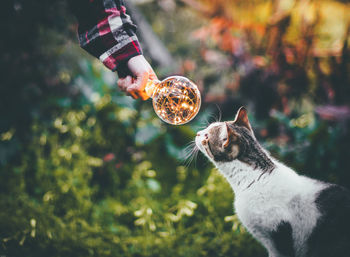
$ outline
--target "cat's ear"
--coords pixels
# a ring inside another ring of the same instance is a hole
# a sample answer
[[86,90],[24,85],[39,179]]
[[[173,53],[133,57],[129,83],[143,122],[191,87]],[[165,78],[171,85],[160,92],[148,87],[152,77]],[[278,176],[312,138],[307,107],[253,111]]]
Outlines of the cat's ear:
[[235,137],[233,129],[231,128],[227,122],[225,122],[226,131],[227,135],[226,139],[223,144],[224,149],[225,148],[228,147],[231,141],[234,140],[234,136]]
[[249,121],[246,108],[242,106],[237,112],[235,119],[233,122],[235,125],[240,126],[246,127],[249,130],[253,133],[253,131]]

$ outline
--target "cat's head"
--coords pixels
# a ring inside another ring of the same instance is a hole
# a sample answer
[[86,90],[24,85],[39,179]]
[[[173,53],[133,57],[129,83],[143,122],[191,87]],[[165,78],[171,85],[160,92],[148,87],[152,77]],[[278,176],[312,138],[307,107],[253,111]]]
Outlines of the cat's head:
[[257,144],[256,140],[247,115],[247,110],[242,106],[238,111],[234,120],[235,121],[218,122],[212,123],[205,129],[198,132],[195,141],[196,145],[202,153],[203,153],[212,161],[217,163],[222,162],[229,162],[238,158],[253,145]]

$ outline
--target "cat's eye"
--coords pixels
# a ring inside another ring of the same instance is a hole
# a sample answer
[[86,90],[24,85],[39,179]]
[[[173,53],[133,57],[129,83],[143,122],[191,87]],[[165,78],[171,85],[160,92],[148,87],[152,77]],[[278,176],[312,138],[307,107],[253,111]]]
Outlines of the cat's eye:
[[224,138],[223,141],[227,141],[227,138]]

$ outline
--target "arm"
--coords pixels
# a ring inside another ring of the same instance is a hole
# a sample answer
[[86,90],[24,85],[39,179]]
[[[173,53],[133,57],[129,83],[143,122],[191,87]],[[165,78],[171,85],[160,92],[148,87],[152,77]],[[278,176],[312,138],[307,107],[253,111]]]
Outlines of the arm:
[[132,22],[130,18],[126,13],[126,9],[122,0],[70,0],[69,2],[72,10],[76,16],[79,24],[78,31],[78,37],[80,46],[92,55],[99,59],[108,68],[114,71],[119,70],[121,66],[126,64],[128,60],[135,56],[143,54],[135,32],[137,27]]
[[121,89],[135,98],[140,97],[145,100],[147,97],[143,92],[144,87],[148,79],[156,77],[151,67],[142,55],[142,51],[137,37],[135,33],[136,27],[131,20],[129,15],[126,14],[126,9],[123,0],[70,0],[69,3],[73,12],[76,16],[79,24],[78,31],[78,37],[80,46],[92,55],[99,59],[105,66],[113,71],[117,71],[120,77],[127,77],[128,79],[119,79],[118,84]]

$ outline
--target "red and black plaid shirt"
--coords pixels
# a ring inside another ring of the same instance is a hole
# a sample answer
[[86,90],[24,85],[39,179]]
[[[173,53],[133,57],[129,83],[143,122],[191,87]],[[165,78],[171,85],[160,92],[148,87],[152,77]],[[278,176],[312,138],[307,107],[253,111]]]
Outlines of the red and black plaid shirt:
[[79,41],[81,47],[94,56],[100,59],[106,67],[114,71],[117,70],[118,72],[125,73],[125,71],[121,71],[126,68],[126,62],[133,57],[142,54],[142,51],[137,37],[135,33],[136,27],[131,20],[129,15],[127,15],[125,5],[123,0],[70,0],[69,2],[73,11],[77,18],[79,23],[78,32]]

